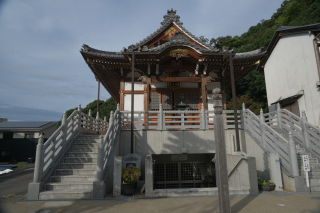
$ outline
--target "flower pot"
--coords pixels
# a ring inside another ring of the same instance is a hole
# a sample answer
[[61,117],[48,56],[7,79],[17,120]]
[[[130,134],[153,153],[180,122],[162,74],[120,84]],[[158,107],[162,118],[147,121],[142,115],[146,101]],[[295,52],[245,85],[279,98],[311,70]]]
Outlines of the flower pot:
[[134,194],[135,184],[133,183],[131,184],[122,184],[122,187],[123,195],[128,196],[132,196]]
[[271,185],[259,185],[261,184],[258,185],[260,190],[265,191],[273,191],[275,189],[276,185],[275,184]]

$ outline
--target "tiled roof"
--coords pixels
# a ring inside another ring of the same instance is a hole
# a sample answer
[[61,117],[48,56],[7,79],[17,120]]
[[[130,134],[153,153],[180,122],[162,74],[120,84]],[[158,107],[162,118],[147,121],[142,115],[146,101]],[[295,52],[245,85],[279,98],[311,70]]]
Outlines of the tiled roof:
[[153,33],[139,42],[138,42],[135,44],[130,45],[127,49],[125,48],[122,49],[125,51],[132,51],[132,49],[137,49],[140,47],[142,48],[145,44],[154,38],[158,35],[171,24],[173,23],[177,25],[181,30],[184,33],[199,43],[207,48],[209,48],[211,47],[200,40],[200,39],[195,36],[190,32],[187,30],[182,26],[183,24],[184,23],[180,22],[180,16],[176,15],[176,10],[175,10],[172,9],[167,11],[167,15],[164,15],[164,21],[162,22],[161,23],[162,26],[157,30]]
[[258,49],[253,51],[246,52],[240,53],[236,53],[236,55],[232,58],[237,59],[251,57],[262,55],[266,53],[266,51],[263,52],[263,49],[265,48],[262,47]]
[[188,46],[201,52],[219,52],[219,49],[214,48],[216,47],[211,47],[207,49],[195,44],[196,43],[191,43],[189,38],[185,36],[183,36],[183,32],[176,32],[172,37],[167,40],[169,41],[165,43],[156,47],[153,47],[149,49],[145,45],[141,52],[160,52],[164,50],[169,47],[174,46]]
[[57,122],[49,121],[7,121],[5,122],[1,122],[0,125],[0,130],[11,130],[9,131],[18,130],[39,130],[39,131],[47,128],[57,124]]
[[81,49],[82,52],[90,53],[96,55],[100,56],[104,56],[114,58],[124,58],[124,56],[117,52],[114,52],[104,51],[92,48],[85,44],[84,43]]

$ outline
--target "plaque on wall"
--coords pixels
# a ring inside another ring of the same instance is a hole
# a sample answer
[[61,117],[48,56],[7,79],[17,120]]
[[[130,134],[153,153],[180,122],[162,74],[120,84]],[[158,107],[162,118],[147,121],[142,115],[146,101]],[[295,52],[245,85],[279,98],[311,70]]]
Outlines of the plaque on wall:
[[186,161],[187,159],[187,155],[185,154],[181,155],[171,155],[171,160],[174,161]]

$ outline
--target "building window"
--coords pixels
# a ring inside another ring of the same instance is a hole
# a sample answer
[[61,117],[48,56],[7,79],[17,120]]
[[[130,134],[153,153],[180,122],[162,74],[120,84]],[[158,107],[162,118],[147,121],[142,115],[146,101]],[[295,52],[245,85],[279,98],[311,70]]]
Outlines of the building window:
[[4,132],[3,135],[3,139],[8,140],[13,139],[13,132]]
[[160,93],[151,93],[151,110],[154,111],[158,111],[160,107],[160,102],[161,98]]
[[161,94],[163,110],[172,110],[172,94],[170,93],[165,93]]
[[34,133],[25,133],[25,139],[33,139],[34,137]]

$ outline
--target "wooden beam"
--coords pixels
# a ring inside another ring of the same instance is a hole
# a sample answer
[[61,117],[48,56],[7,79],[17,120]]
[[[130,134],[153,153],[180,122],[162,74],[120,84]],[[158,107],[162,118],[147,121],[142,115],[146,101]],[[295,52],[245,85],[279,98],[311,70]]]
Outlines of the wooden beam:
[[124,78],[121,78],[120,81],[120,111],[124,111],[124,92],[123,94],[124,90]]
[[[202,83],[202,78],[200,77],[152,77],[151,80],[153,82],[187,82],[198,83]],[[219,82],[220,80],[220,78],[214,78],[214,80],[210,82]]]
[[201,91],[202,95],[202,103],[204,104],[205,110],[208,110],[207,95],[207,79],[206,77],[202,77]]

